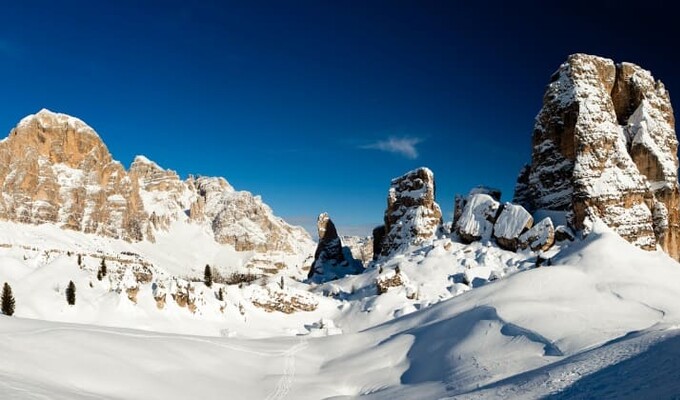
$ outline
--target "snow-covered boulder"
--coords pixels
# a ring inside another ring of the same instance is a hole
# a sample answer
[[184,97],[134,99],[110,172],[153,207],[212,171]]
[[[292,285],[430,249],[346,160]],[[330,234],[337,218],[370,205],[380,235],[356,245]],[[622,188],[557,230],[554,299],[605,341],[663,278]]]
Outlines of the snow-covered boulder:
[[493,232],[493,227],[501,204],[489,195],[485,194],[473,194],[468,199],[463,210],[456,224],[455,230],[462,240],[466,242],[471,242],[481,240],[489,240]]
[[385,235],[380,253],[385,256],[389,255],[400,249],[413,245],[419,245],[429,240],[435,239],[438,233],[441,232],[443,223],[441,210],[435,199],[435,186],[434,175],[430,169],[422,167],[418,169],[411,171],[400,177],[392,180],[387,199],[387,207],[384,215],[385,229]]
[[555,230],[551,219],[546,217],[520,236],[518,240],[519,247],[523,249],[529,248],[534,251],[544,251],[549,249],[555,243]]
[[493,236],[500,247],[509,250],[515,251],[518,246],[518,238],[522,233],[532,227],[533,221],[531,214],[519,205],[514,205],[510,203],[505,203],[494,225],[493,232]]

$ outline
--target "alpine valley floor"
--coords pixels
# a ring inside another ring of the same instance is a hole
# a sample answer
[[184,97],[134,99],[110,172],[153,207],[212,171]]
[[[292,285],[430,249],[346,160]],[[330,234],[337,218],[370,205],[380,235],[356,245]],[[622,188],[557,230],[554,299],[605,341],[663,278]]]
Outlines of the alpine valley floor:
[[[87,312],[55,307],[50,310],[52,321],[17,317],[0,317],[0,399],[225,399],[291,399],[366,398],[371,399],[514,398],[670,398],[680,392],[680,302],[680,268],[664,252],[645,252],[626,242],[604,225],[597,222],[588,236],[561,249],[549,266],[523,269],[417,311],[411,302],[411,311],[399,308],[396,302],[407,297],[395,290],[381,296],[360,296],[362,275],[346,277],[333,282],[337,290],[348,290],[346,300],[322,296],[328,285],[306,290],[319,300],[319,306],[308,318],[333,318],[338,327],[334,330],[319,324],[294,331],[303,313],[294,313],[287,336],[271,329],[267,338],[220,332],[210,318],[193,318],[194,333],[155,325],[151,313],[142,317],[126,298],[105,298],[118,320],[94,321]],[[416,249],[402,259],[404,273],[413,277],[417,268],[432,269],[427,260],[443,256],[436,244],[427,249]],[[248,312],[244,314],[263,324],[274,324],[275,313]],[[148,330],[121,328],[136,319],[147,319]],[[420,286],[420,297],[428,298],[428,287]],[[177,313],[176,325],[180,327],[186,318]],[[38,301],[50,302],[49,294]],[[354,286],[355,299],[347,287]],[[42,267],[26,274],[39,274]],[[96,293],[86,301],[95,301]]]

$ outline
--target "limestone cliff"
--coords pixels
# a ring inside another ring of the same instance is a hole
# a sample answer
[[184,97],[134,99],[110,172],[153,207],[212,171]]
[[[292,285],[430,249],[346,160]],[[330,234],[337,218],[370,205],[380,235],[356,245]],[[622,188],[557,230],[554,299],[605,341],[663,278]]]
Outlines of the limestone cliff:
[[576,53],[569,57],[553,76],[544,96],[543,107],[537,116],[533,136],[532,163],[521,172],[515,191],[515,201],[531,210],[542,209],[569,211],[571,218],[571,225],[579,230],[585,228],[589,218],[599,217],[627,240],[643,249],[654,250],[658,244],[675,259],[680,257],[679,239],[680,229],[677,146],[673,113],[668,92],[660,81],[656,81],[649,72],[636,65],[628,63],[616,64],[610,59]]

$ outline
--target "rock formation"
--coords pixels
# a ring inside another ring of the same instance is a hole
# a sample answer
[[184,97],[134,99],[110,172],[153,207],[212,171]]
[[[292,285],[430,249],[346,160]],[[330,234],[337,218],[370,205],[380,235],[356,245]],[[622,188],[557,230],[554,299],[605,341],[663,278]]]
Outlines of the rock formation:
[[442,214],[439,206],[435,201],[435,185],[433,172],[427,168],[418,168],[400,177],[392,180],[387,199],[387,208],[384,215],[385,233],[381,248],[381,253],[386,256],[399,249],[411,245],[419,245],[434,238],[442,229]]
[[327,213],[321,213],[317,219],[317,225],[319,241],[315,252],[314,261],[310,269],[308,277],[310,278],[316,274],[323,273],[324,266],[328,264],[334,265],[339,265],[345,262],[345,258],[343,252],[342,244],[334,224]]
[[660,81],[656,81],[648,71],[630,63],[614,64],[613,60],[582,54],[574,54],[553,75],[544,97],[543,106],[536,119],[533,136],[532,163],[520,173],[515,192],[515,201],[531,211],[538,209],[569,211],[571,225],[578,230],[585,229],[590,218],[598,217],[628,241],[644,249],[653,250],[658,245],[677,260],[680,256],[680,227],[677,146],[673,113],[668,92]]
[[486,186],[477,186],[470,191],[467,196],[460,195],[456,195],[454,199],[454,213],[452,227],[454,231],[458,221],[465,207],[467,201],[472,195],[479,194],[484,194],[489,196],[495,200],[495,201],[500,202],[501,196],[501,191],[497,189]]
[[519,248],[524,249],[529,248],[534,251],[544,251],[549,249],[555,242],[555,230],[551,218],[545,218],[518,237]]
[[500,207],[500,203],[489,195],[480,193],[476,193],[469,196],[465,201],[463,210],[454,227],[454,230],[459,236],[463,242],[469,243],[480,240],[490,240]]
[[52,223],[68,229],[131,241],[154,240],[155,232],[170,229],[174,220],[203,225],[213,233],[216,242],[232,245],[237,251],[280,252],[287,254],[303,254],[313,242],[303,228],[290,226],[281,219],[274,216],[270,208],[259,197],[243,191],[237,191],[222,178],[190,178],[183,182],[174,171],[166,170],[141,155],[136,158],[127,172],[120,162],[113,160],[106,146],[94,130],[79,119],[42,109],[37,114],[26,117],[11,131],[9,137],[0,142],[0,219],[33,224]]
[[518,247],[518,240],[520,235],[532,227],[533,223],[533,219],[530,213],[521,206],[508,203],[504,204],[500,213],[494,224],[493,232],[493,236],[500,247],[509,250],[515,251]]

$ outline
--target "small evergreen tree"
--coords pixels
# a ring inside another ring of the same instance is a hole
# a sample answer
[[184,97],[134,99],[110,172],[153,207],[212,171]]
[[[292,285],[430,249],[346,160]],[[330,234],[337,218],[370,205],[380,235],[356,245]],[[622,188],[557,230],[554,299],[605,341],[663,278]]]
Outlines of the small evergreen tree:
[[217,293],[217,299],[220,301],[224,301],[224,295],[223,288],[219,288],[218,292]]
[[101,269],[99,270],[98,270],[97,274],[97,278],[100,282],[101,281],[103,277]]
[[[99,270],[99,275],[100,273],[102,278],[106,276],[107,274],[107,269],[106,262],[104,258],[102,258]],[[101,280],[101,278],[98,279]]]
[[76,297],[76,287],[72,280],[70,281],[66,290],[66,295],[67,303],[70,305],[75,305]]
[[209,265],[207,265],[205,266],[204,275],[204,282],[207,287],[211,287],[213,282],[212,277],[212,273],[211,269]]
[[11,288],[9,284],[5,282],[3,288],[1,298],[1,309],[2,313],[8,316],[12,316],[14,314],[15,306],[15,300],[13,296]]
[[80,254],[78,254],[77,259],[77,263],[79,267],[82,266],[82,255]]

